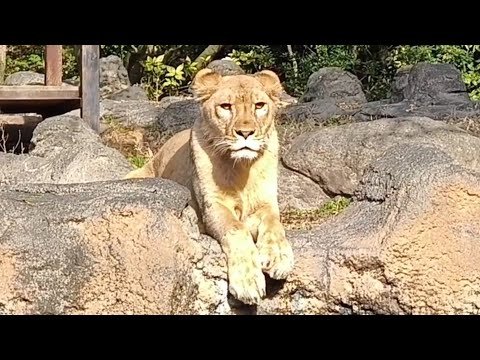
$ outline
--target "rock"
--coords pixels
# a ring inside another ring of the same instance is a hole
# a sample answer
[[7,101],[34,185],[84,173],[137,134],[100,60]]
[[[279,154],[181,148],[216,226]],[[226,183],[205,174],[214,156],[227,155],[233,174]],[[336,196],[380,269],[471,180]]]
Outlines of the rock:
[[274,295],[261,303],[257,310],[257,314],[479,314],[480,304],[478,274],[480,270],[480,247],[477,242],[480,235],[480,175],[467,170],[435,146],[417,143],[407,146],[400,144],[394,146],[369,166],[354,203],[337,217],[314,230],[289,232],[296,258],[295,270],[283,287],[278,286]]
[[190,277],[195,276],[190,266],[195,247],[180,217],[189,197],[188,190],[167,181],[152,181],[141,183],[114,182],[67,185],[37,185],[1,187],[0,208],[4,214],[0,247],[0,314],[166,314],[187,313],[194,303],[185,303],[184,298],[192,299],[198,291]]
[[320,186],[304,175],[297,173],[286,168],[280,164],[279,171],[278,188],[279,206],[281,211],[290,209],[303,210],[310,210],[319,208],[330,199],[323,191]]
[[348,112],[337,106],[333,101],[327,100],[326,102],[318,101],[294,104],[280,109],[278,113],[278,121],[280,124],[285,123],[294,123],[296,122],[314,125],[318,125],[337,117],[348,115]]
[[319,70],[310,76],[307,83],[305,92],[298,102],[303,103],[315,101],[331,101],[340,107],[355,107],[367,102],[360,80],[354,75],[337,67],[327,67]]
[[186,99],[184,100],[171,102],[159,116],[156,124],[161,131],[168,131],[174,133],[178,132],[193,126],[195,120],[201,116],[201,110],[199,104],[193,99]]
[[4,85],[18,86],[29,85],[45,85],[45,75],[31,71],[19,71],[7,76],[4,82]]
[[59,116],[44,120],[35,128],[31,142],[33,149],[27,154],[18,155],[6,154],[0,154],[0,183],[14,184],[25,183],[54,183],[59,184],[93,182],[120,179],[133,169],[132,165],[116,150],[102,144],[100,137],[86,124],[79,117],[67,116]]
[[283,162],[287,167],[303,174],[318,183],[328,195],[352,195],[356,189],[364,171],[371,162],[379,157],[392,146],[400,144],[407,147],[417,144],[431,144],[436,146],[468,169],[480,169],[480,160],[478,156],[480,152],[480,139],[454,126],[445,124],[428,118],[411,118],[382,119],[364,123],[355,123],[321,129],[311,133],[302,134],[294,140],[289,151],[283,157]]
[[403,101],[402,102],[391,104],[383,102],[368,103],[358,112],[352,117],[356,121],[367,121],[384,118],[417,117],[427,117],[432,119],[445,121],[453,119],[475,118],[480,116],[480,104],[475,104],[451,105],[447,104],[441,105],[422,105],[418,106],[411,102]]
[[238,75],[245,74],[245,71],[238,65],[234,62],[230,60],[224,59],[220,60],[215,60],[211,62],[207,65],[207,68],[211,69],[216,72],[220,73],[222,76],[233,75]]
[[416,116],[427,117],[437,120],[448,120],[480,116],[480,105],[470,100],[465,84],[462,79],[461,74],[452,64],[436,64],[421,63],[399,69],[392,85],[390,101],[371,103],[366,104],[353,118],[358,121],[367,121],[384,117],[394,117]]
[[106,98],[112,94],[128,88],[131,86],[130,81],[128,76],[128,72],[123,64],[122,59],[114,55],[110,55],[106,57],[100,58],[100,93],[102,98]]
[[298,99],[290,95],[284,91],[283,91],[280,96],[280,99],[282,103],[281,106],[283,106],[283,107],[291,105],[296,104],[298,103]]
[[369,165],[352,203],[342,214],[312,230],[287,231],[296,259],[294,271],[285,283],[268,279],[267,297],[256,308],[240,306],[228,296],[225,259],[218,243],[207,236],[201,236],[194,225],[196,220],[193,210],[187,206],[190,194],[186,189],[170,181],[159,179],[120,181],[70,185],[32,184],[0,187],[0,206],[3,216],[0,247],[0,314],[314,314],[480,314],[479,284],[476,280],[480,271],[480,248],[477,241],[480,235],[480,174],[465,169],[434,144],[417,143],[407,147],[403,144],[393,145]]
[[407,88],[408,84],[409,75],[413,65],[408,65],[398,69],[393,82],[391,86],[391,92],[390,103],[396,103],[405,100],[405,89]]
[[158,123],[160,115],[165,109],[166,105],[159,102],[130,100],[115,100],[105,99],[101,102],[103,110],[101,115],[105,119],[112,119],[126,126],[131,126],[146,127],[154,125]]
[[108,99],[115,100],[130,100],[145,101],[149,101],[148,96],[145,90],[139,86],[131,86],[129,87],[124,89],[112,94],[113,95],[108,96]]
[[[4,82],[4,85],[14,86],[33,85],[45,85],[45,75],[31,71],[20,71],[12,74],[7,77]],[[71,86],[73,85],[66,82],[62,82],[62,86]]]
[[[162,128],[168,127],[168,124],[177,122],[181,123],[185,121],[177,118],[183,114],[187,114],[191,113],[192,102],[191,98],[180,96],[167,96],[158,102],[154,101],[136,100],[123,100],[103,99],[100,103],[100,113],[102,124],[102,131],[109,127],[109,123],[113,120],[127,127],[139,127],[144,128],[154,126],[158,126]],[[161,116],[167,107],[178,102],[183,102],[180,104],[186,104],[187,109],[183,109],[182,106],[176,105],[163,117]],[[64,115],[76,116],[80,116],[80,110],[74,110]],[[187,122],[188,124],[191,120],[191,114]],[[175,113],[178,110],[179,114]]]
[[406,86],[402,89],[403,99],[417,104],[428,105],[459,104],[470,104],[470,99],[465,84],[462,79],[461,74],[452,64],[438,64],[420,63],[411,67],[407,77]]

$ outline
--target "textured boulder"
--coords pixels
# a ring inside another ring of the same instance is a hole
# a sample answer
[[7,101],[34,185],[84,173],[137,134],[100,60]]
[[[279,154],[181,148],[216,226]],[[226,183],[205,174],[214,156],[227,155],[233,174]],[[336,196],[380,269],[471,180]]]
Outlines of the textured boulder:
[[239,65],[232,61],[228,59],[223,59],[219,60],[215,60],[211,62],[207,65],[207,68],[211,69],[216,72],[220,73],[222,76],[233,75],[240,75],[245,74],[245,72]]
[[33,71],[21,71],[13,73],[5,78],[4,85],[18,86],[27,85],[44,85],[45,81],[45,75],[43,74],[37,73]]
[[100,137],[83,122],[80,118],[71,116],[59,116],[44,120],[34,131],[32,139],[32,150],[27,154],[16,155],[0,153],[0,183],[7,183],[11,184],[18,183],[76,183],[111,180],[119,179],[132,170],[131,164],[116,150],[102,144]]
[[198,105],[191,98],[176,96],[168,96],[158,102],[154,101],[136,100],[124,100],[104,99],[101,103],[101,116],[106,119],[111,118],[125,126],[144,127],[156,126],[160,129],[167,130],[183,129],[186,126],[191,126],[199,112]]
[[146,92],[142,87],[138,86],[131,86],[112,94],[108,96],[109,99],[114,100],[128,100],[147,101],[149,100]]
[[201,116],[201,112],[200,105],[193,99],[185,99],[180,101],[175,101],[168,104],[164,110],[159,116],[156,125],[158,128],[164,131],[170,131],[174,133],[184,130],[193,126],[194,122]]
[[337,217],[309,231],[287,231],[297,260],[294,271],[285,282],[268,280],[267,298],[256,307],[246,307],[231,299],[227,290],[225,259],[217,242],[207,236],[200,236],[195,225],[196,217],[188,204],[189,194],[186,189],[169,181],[159,179],[103,182],[70,185],[32,184],[1,187],[0,207],[3,215],[0,246],[0,313],[5,314],[479,314],[480,304],[478,274],[480,270],[480,219],[480,174],[468,171],[435,145],[423,143],[406,147],[402,144],[393,146],[368,166],[351,206]]
[[356,201],[342,214],[314,230],[302,232],[291,232],[287,235],[292,239],[297,263],[294,273],[284,286],[270,299],[263,302],[256,311],[261,314],[479,314],[480,304],[478,275],[480,270],[480,248],[478,241],[480,234],[480,174],[468,171],[437,147],[425,144],[414,144],[410,146],[398,145],[391,148],[380,158],[369,166],[356,195]]
[[[31,85],[45,85],[45,75],[32,71],[20,71],[12,74],[7,77],[4,82],[4,85],[16,86]],[[73,86],[67,82],[65,82],[61,85],[66,86]]]
[[311,102],[313,101],[332,102],[339,106],[346,105],[356,106],[367,102],[361,83],[355,75],[336,67],[326,67],[317,71],[310,76],[307,83],[305,92],[299,102]]
[[328,101],[324,102],[320,101],[315,101],[313,102],[292,104],[281,109],[278,113],[278,119],[279,123],[295,123],[295,122],[313,125],[317,125],[325,123],[333,118],[348,115],[348,112],[338,106],[333,102]]
[[430,119],[413,117],[409,118],[383,119],[364,123],[356,123],[333,127],[323,128],[314,132],[302,134],[294,140],[289,151],[283,157],[283,163],[288,167],[307,176],[316,182],[330,195],[352,195],[356,189],[366,167],[391,147],[395,145],[401,145],[407,148],[415,144],[429,144],[434,145],[454,158],[457,162],[470,169],[480,169],[480,139],[472,136],[459,128]]
[[438,64],[420,63],[411,67],[407,77],[406,85],[400,90],[403,95],[403,100],[407,100],[419,104],[429,105],[456,104],[470,103],[470,101],[466,86],[462,79],[460,72],[452,65],[448,64]]
[[331,119],[354,114],[367,102],[361,83],[356,76],[339,68],[331,67],[327,67],[319,70],[311,75],[307,83],[305,92],[298,101],[294,98],[288,99],[285,96],[285,103],[287,106],[280,110],[278,117],[280,123],[285,122],[296,122],[314,124],[321,124]]
[[305,210],[310,210],[319,208],[331,198],[327,196],[319,185],[307,177],[294,171],[287,169],[281,163],[279,168],[278,189],[279,206],[281,211],[290,209]]
[[154,125],[159,121],[160,114],[164,111],[166,105],[160,102],[129,100],[118,100],[104,99],[101,103],[102,111],[101,115],[105,118],[111,118],[126,126],[133,126],[146,127]]
[[390,101],[366,103],[353,117],[360,122],[385,117],[425,116],[437,120],[447,120],[459,118],[474,117],[480,116],[480,105],[470,100],[465,84],[462,79],[461,74],[453,65],[445,64],[438,64],[421,63],[399,69],[392,85]]
[[188,313],[193,304],[185,302],[184,298],[193,299],[196,290],[191,279],[192,271],[189,257],[194,256],[195,246],[180,218],[189,196],[186,190],[172,183],[151,181],[142,185],[120,182],[67,185],[37,185],[1,187],[0,208],[3,215],[0,246],[0,314],[153,314]]
[[130,87],[130,82],[127,71],[123,63],[122,59],[114,55],[110,55],[106,57],[100,58],[100,91],[101,97],[107,97],[113,94]]

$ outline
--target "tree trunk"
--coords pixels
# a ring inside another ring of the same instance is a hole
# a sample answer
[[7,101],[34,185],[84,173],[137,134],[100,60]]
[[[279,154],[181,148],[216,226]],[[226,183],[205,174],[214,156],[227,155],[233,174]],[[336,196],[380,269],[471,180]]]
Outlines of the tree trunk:
[[225,45],[209,45],[194,61],[198,63],[197,67],[198,71],[207,65],[209,61],[205,61],[205,57],[206,58],[210,56],[212,58],[222,50]]

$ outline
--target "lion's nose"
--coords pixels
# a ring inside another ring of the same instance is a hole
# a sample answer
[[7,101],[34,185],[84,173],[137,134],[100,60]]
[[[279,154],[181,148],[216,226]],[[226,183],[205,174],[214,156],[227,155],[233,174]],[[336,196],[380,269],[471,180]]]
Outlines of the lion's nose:
[[250,136],[254,134],[256,132],[253,130],[235,130],[235,133],[239,135],[240,136],[244,137],[246,139]]

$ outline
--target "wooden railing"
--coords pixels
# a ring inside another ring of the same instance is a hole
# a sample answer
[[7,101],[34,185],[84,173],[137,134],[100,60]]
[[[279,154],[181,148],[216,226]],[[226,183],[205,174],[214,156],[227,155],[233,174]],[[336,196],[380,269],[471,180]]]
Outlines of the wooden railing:
[[62,86],[63,76],[62,45],[46,45],[45,54],[45,78],[44,85],[4,86],[0,86],[0,110],[11,113],[36,112],[48,114],[54,112],[56,106],[60,114],[64,109],[68,111],[77,108],[81,108],[81,116],[95,131],[99,131],[100,110],[99,103],[100,99],[99,82],[99,45],[81,45],[80,76],[80,86]]

